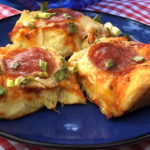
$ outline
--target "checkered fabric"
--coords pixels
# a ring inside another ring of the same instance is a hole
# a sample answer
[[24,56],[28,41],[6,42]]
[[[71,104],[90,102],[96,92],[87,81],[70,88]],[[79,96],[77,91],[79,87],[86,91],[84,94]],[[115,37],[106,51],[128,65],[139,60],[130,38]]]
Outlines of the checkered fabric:
[[140,22],[150,26],[150,0],[102,0],[102,1],[86,8],[86,10],[89,10],[94,11],[107,13],[123,17],[132,19]]
[[30,145],[28,145],[21,143],[9,140],[3,137],[0,137],[0,150],[49,150],[46,148],[41,148],[36,146]]
[[4,5],[0,4],[0,20],[7,17],[21,13],[21,11],[15,9]]

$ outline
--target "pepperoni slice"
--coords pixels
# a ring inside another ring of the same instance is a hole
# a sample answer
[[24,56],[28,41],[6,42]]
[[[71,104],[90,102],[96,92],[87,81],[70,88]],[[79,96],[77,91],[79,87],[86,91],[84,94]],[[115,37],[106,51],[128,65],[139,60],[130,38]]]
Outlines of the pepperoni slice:
[[[54,13],[54,12],[58,13],[58,15],[54,15],[49,19],[46,21],[51,22],[57,22],[55,23],[70,21],[74,20],[80,17],[81,16],[83,15],[79,12],[66,8],[59,8],[57,9],[51,9],[47,11],[50,13]],[[72,17],[69,19],[65,17],[64,18],[64,13],[66,13],[70,16]]]
[[[45,23],[45,24],[56,23],[55,26],[62,27],[62,26],[66,26],[66,23],[69,22],[73,22],[79,18],[79,17],[83,15],[82,13],[66,8],[59,8],[55,9],[51,9],[47,11],[50,13],[57,13],[57,15],[53,15],[48,19],[36,19],[35,25],[36,23],[37,27],[40,23],[41,25]],[[71,17],[72,18],[68,18],[64,16],[65,13]]]
[[133,57],[137,55],[136,54],[132,47],[127,48],[120,45],[115,44],[106,42],[102,42],[102,43],[97,44],[92,47],[91,48],[89,52],[89,58],[95,66],[103,70],[106,70],[106,66],[105,65],[106,61],[112,59],[114,63],[114,66],[109,70],[116,72],[124,71],[125,67],[126,69],[129,64],[136,64],[132,60]]
[[[53,72],[55,65],[53,56],[48,52],[45,50],[41,48],[33,47],[35,48],[21,49],[16,49],[7,53],[7,55],[3,57],[2,62],[3,68],[5,73],[10,76],[18,76],[23,75],[21,76],[35,75],[42,70],[40,68],[39,65],[39,61],[40,59],[46,61],[48,63],[47,67],[48,65],[47,71],[49,75]],[[19,62],[19,66],[15,69],[13,69],[13,64],[17,62]]]

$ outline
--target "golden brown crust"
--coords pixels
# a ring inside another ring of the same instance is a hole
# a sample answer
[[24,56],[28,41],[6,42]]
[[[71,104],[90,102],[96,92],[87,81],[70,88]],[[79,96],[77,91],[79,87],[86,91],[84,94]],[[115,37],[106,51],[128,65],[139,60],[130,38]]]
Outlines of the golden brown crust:
[[[61,56],[58,56],[55,52],[40,48],[36,47],[28,48],[26,49],[18,48],[12,45],[8,45],[7,47],[0,47],[0,65],[2,70],[2,74],[0,74],[0,85],[7,90],[7,94],[3,96],[0,96],[0,118],[5,119],[14,119],[19,118],[26,115],[34,112],[40,109],[45,106],[49,109],[55,109],[58,101],[64,104],[74,104],[78,103],[83,104],[85,103],[85,99],[83,93],[82,93],[74,75],[68,71],[68,77],[60,82],[57,81],[55,77],[55,73],[65,65]],[[37,75],[41,72],[41,68],[39,66],[39,61],[40,59],[47,62],[47,69],[48,77],[41,77]],[[15,81],[17,79],[21,80],[26,79],[30,79],[29,83],[25,84],[14,85],[13,87],[8,87],[7,82],[9,80]],[[19,66],[15,69],[13,69],[14,62],[19,62]]]
[[[48,64],[50,66],[54,63],[56,64],[52,71],[49,75],[56,71],[60,65],[61,64],[58,56],[54,55],[55,54],[52,55],[45,50],[40,48],[36,48],[24,49],[16,48],[12,46],[8,46],[3,48],[1,46],[0,57],[1,61],[0,62],[1,69],[2,72],[0,76],[0,84],[3,88],[7,90],[7,94],[5,95],[1,95],[0,98],[0,111],[1,113],[0,118],[7,119],[14,119],[19,118],[26,115],[34,112],[40,109],[45,106],[49,108],[50,109],[55,109],[58,98],[59,89],[58,84],[58,83],[53,82],[48,82],[49,86],[46,85],[39,81],[40,82],[38,82],[34,80],[30,81],[29,84],[25,85],[15,85],[12,87],[7,86],[7,81],[11,79],[11,80],[15,81],[16,78],[28,78],[29,74],[27,74],[31,71],[32,72],[40,71],[38,65],[39,67],[39,59],[42,59],[47,58]],[[20,63],[18,67],[16,69],[12,69],[15,62],[19,62]],[[34,54],[36,53],[31,50],[36,50],[37,53],[40,49],[39,53]],[[41,56],[44,51],[44,57]],[[29,56],[33,56],[32,58]],[[53,58],[50,56],[54,56]],[[34,78],[34,73],[33,76]],[[40,79],[43,80],[45,79]]]
[[[94,42],[96,38],[98,38],[105,37],[109,35],[107,30],[103,27],[103,25],[91,19],[90,17],[86,16],[79,12],[66,8],[61,8],[57,9],[51,9],[47,11],[50,13],[55,13],[58,15],[54,15],[50,18],[46,19],[36,19],[34,18],[38,15],[39,11],[30,12],[26,10],[23,11],[21,16],[20,18],[17,22],[13,29],[9,34],[12,42],[16,45],[20,47],[20,46],[24,48],[31,46],[40,46],[38,47],[45,46],[46,48],[50,47],[54,47],[57,50],[59,54],[66,57],[72,55],[73,52],[81,49],[85,47],[87,47]],[[73,23],[76,27],[76,32],[74,33],[70,33],[69,30],[69,23]],[[68,18],[64,17],[64,13],[66,13],[72,18]],[[34,28],[31,28],[25,24],[32,24]]]
[[[77,52],[71,57],[69,61],[70,67],[77,66],[79,75],[81,78],[82,83],[85,90],[91,101],[95,103],[99,106],[101,110],[108,118],[117,117],[123,115],[124,113],[150,104],[149,100],[148,100],[150,84],[150,60],[148,52],[149,52],[150,46],[149,44],[145,44],[137,42],[128,41],[123,38],[108,38],[107,37],[106,42],[104,38],[103,41],[91,47],[86,49],[81,52]],[[104,59],[113,58],[116,66],[115,66],[109,70],[99,65],[93,63],[94,60],[98,63],[95,57],[102,58],[98,61],[106,60]],[[138,62],[133,61],[132,58],[136,56],[142,56],[145,60]],[[92,52],[92,56],[94,56],[93,60],[90,60],[89,55],[92,48],[94,48],[94,51],[96,50],[96,53]],[[129,52],[128,56],[124,55],[123,50],[124,49]],[[113,45],[107,49],[105,46],[109,44]],[[118,46],[122,47],[121,52],[119,52]],[[123,70],[119,68],[120,63]],[[113,49],[113,54],[110,53]],[[98,53],[97,50],[102,51]],[[103,58],[100,57],[104,54]],[[114,52],[115,50],[118,52]]]
[[71,73],[69,73],[68,80],[65,80],[60,83],[60,90],[61,88],[59,95],[58,101],[62,104],[85,104],[86,102],[86,100],[81,90],[80,89],[79,83],[78,85],[77,82],[75,75]]

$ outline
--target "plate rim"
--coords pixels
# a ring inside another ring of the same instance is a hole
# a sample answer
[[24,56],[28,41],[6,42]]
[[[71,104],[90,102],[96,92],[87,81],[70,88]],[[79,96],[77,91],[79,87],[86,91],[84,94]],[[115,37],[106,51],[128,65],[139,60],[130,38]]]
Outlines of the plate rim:
[[31,145],[49,148],[84,148],[82,149],[87,148],[111,148],[116,147],[123,146],[127,144],[129,145],[134,144],[140,141],[141,142],[149,138],[150,138],[150,133],[145,134],[141,136],[139,136],[125,140],[115,142],[100,144],[63,144],[51,143],[41,142],[37,141],[24,138],[16,136],[13,135],[3,131],[0,131],[0,136],[2,136],[9,139],[14,141],[19,142],[26,144],[31,144]]
[[[136,143],[147,139],[150,138],[150,132],[145,134],[124,140],[119,141],[115,142],[100,144],[61,144],[53,143],[41,142],[29,139],[28,139],[13,135],[13,134],[5,132],[0,130],[0,136],[7,138],[14,141],[19,142],[26,144],[30,144],[36,146],[44,147],[61,148],[93,148],[111,148],[116,147],[123,146],[127,144],[129,145],[134,144]],[[123,17],[121,16],[117,16],[112,14],[101,12],[94,11],[88,10],[77,10],[75,11],[86,12],[99,14],[103,14],[117,17],[133,21],[134,22],[141,24],[145,26],[150,27],[150,26],[149,26],[145,24],[132,19]],[[10,18],[19,16],[21,14],[15,14],[17,15],[10,16],[1,20],[0,21],[10,19]]]

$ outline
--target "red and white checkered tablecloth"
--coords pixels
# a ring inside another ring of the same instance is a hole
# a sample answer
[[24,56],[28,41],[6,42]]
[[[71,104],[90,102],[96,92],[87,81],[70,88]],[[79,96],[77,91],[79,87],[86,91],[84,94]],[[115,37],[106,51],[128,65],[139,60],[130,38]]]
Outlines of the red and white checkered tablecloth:
[[0,4],[0,20],[13,15],[19,14],[22,12],[20,11],[15,9],[4,5]]
[[107,13],[132,19],[140,22],[150,26],[150,0],[102,0],[102,1],[86,8],[86,10],[89,10],[94,11]]
[[[111,14],[128,18],[135,20],[150,26],[150,0],[102,0],[102,1],[86,8],[84,9],[88,10],[100,12],[103,12]],[[47,150],[49,149],[45,148],[41,148],[34,146],[21,143],[9,140],[3,137],[0,137],[0,150]],[[118,147],[106,150],[150,150],[150,140],[142,142],[140,142],[136,144],[119,147]],[[0,19],[1,19],[17,14],[21,13],[21,11],[14,9],[4,5],[0,4]],[[54,148],[48,150],[56,150],[58,149]]]

